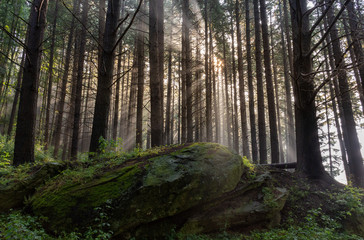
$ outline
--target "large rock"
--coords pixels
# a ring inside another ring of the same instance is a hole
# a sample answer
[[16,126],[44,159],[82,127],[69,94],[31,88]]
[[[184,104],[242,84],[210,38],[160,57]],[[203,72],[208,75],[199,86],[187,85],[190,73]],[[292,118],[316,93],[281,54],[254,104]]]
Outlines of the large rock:
[[32,171],[27,178],[22,181],[11,181],[6,184],[0,184],[0,213],[7,211],[11,209],[15,209],[23,207],[26,199],[31,197],[34,193],[37,187],[38,187],[46,181],[51,178],[58,174],[66,166],[56,163],[46,163],[46,164],[32,168]]
[[[138,160],[131,160],[85,183],[70,183],[55,187],[50,186],[38,191],[33,198],[32,207],[35,214],[47,217],[46,227],[53,232],[68,231],[78,228],[82,229],[93,224],[93,220],[98,216],[95,208],[102,208],[109,216],[108,221],[115,236],[122,238],[128,238],[135,236],[157,237],[174,229],[182,233],[202,233],[216,231],[222,229],[243,227],[253,224],[260,226],[276,225],[279,221],[279,212],[283,206],[287,195],[286,190],[272,187],[269,174],[264,174],[254,179],[250,178],[252,170],[244,165],[241,157],[221,145],[210,143],[196,143],[182,149],[169,154]],[[52,184],[57,185],[57,178]]]

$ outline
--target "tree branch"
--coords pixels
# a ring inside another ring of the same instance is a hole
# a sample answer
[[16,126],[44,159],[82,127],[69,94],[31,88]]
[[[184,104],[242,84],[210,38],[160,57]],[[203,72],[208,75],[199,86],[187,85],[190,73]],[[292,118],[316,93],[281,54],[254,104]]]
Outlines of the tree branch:
[[143,0],[140,0],[139,4],[135,12],[134,13],[132,18],[128,25],[119,38],[116,42],[112,50],[112,52],[114,51],[120,42],[128,31],[131,26],[133,23],[137,14],[139,11],[141,7]]
[[316,21],[313,25],[310,30],[311,35],[315,29],[320,23],[324,18],[333,4],[335,0],[332,0],[328,5],[324,12],[322,14]]
[[89,30],[81,20],[73,13],[71,9],[68,8],[64,1],[65,0],[62,0],[62,2],[64,6],[67,10],[82,26],[94,40],[97,44],[97,45],[101,47],[102,50],[103,48],[102,44],[98,41],[98,40]]
[[310,56],[316,49],[325,39],[331,30],[333,26],[334,26],[341,15],[346,7],[346,5],[352,0],[346,0],[344,4],[342,6],[340,10],[333,20],[332,22],[326,31],[321,38],[311,49],[306,55],[306,56]]

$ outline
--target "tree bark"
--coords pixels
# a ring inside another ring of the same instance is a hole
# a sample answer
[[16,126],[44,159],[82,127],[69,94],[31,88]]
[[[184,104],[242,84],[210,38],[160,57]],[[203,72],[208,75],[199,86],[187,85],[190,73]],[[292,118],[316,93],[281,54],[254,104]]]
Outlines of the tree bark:
[[150,69],[150,73],[151,115],[151,146],[157,146],[162,145],[163,141],[163,93],[162,89],[163,79],[161,69],[163,69],[163,62],[160,56],[163,55],[163,43],[159,41],[164,37],[159,36],[163,31],[163,0],[149,1],[149,39]]
[[82,90],[83,77],[84,61],[85,57],[86,39],[86,30],[88,23],[88,17],[89,5],[88,0],[83,0],[82,4],[83,8],[82,11],[82,22],[83,26],[80,32],[80,36],[81,36],[79,49],[77,69],[77,75],[76,84],[74,108],[73,123],[72,131],[71,152],[71,159],[76,160],[77,158],[78,149],[79,135],[80,131],[79,130],[80,126],[81,114]]
[[[338,72],[338,76],[339,88],[342,101],[343,111],[343,115],[345,119],[344,126],[343,126],[347,131],[347,141],[345,142],[347,151],[351,177],[350,181],[352,181],[354,186],[360,187],[364,187],[364,172],[363,161],[362,156],[360,150],[360,145],[357,134],[356,129],[356,125],[354,120],[349,88],[346,72],[342,67],[344,63],[343,55],[340,46],[340,41],[338,37],[338,32],[335,25],[331,28],[330,35],[332,41],[332,45],[333,55],[335,60],[336,70]],[[333,8],[330,8],[327,15],[329,22],[333,22],[334,18]]]
[[269,36],[267,15],[266,10],[266,5],[265,0],[260,0],[260,9],[262,28],[262,34],[264,54],[264,58],[265,74],[268,105],[269,122],[270,130],[271,157],[271,163],[279,163],[279,144],[277,130],[277,121],[275,105],[274,96],[274,88],[272,78],[272,73],[270,51]]
[[307,0],[290,0],[291,10],[292,29],[293,41],[293,77],[294,85],[295,107],[296,128],[297,164],[297,170],[305,174],[311,178],[321,178],[324,176],[325,172],[322,162],[322,158],[320,150],[320,145],[318,135],[318,131],[315,102],[313,98],[314,94],[314,84],[311,72],[312,72],[312,60],[310,52],[311,50],[311,35],[309,27],[309,14],[304,14],[307,10]]
[[51,127],[49,122],[50,120],[50,110],[52,95],[53,75],[54,55],[55,42],[56,32],[57,19],[58,15],[58,11],[59,1],[57,0],[55,2],[55,7],[54,14],[53,12],[54,17],[52,25],[51,43],[50,50],[49,62],[48,73],[48,90],[47,99],[46,110],[45,129],[44,140],[45,145],[44,147],[46,151],[48,149],[49,135],[49,131]]
[[243,65],[242,42],[241,30],[240,25],[240,17],[239,2],[240,1],[236,0],[235,5],[236,24],[237,34],[237,41],[238,63],[238,68],[239,86],[240,104],[241,122],[242,142],[242,146],[243,152],[241,153],[249,159],[251,158],[249,146],[247,122],[246,110],[245,91],[244,72]]
[[96,97],[95,108],[91,138],[90,148],[90,152],[97,152],[99,149],[99,141],[101,137],[106,138],[106,136],[108,125],[108,119],[110,107],[111,95],[111,88],[113,75],[115,54],[114,49],[117,33],[117,26],[119,22],[120,10],[120,0],[109,0],[106,20],[104,37],[103,42],[103,47],[101,55],[101,64],[98,70],[98,80]]
[[29,35],[27,45],[27,53],[24,68],[22,84],[19,107],[15,140],[13,165],[17,166],[24,163],[30,162],[34,162],[34,152],[35,130],[37,103],[39,80],[39,74],[41,55],[41,50],[46,22],[46,16],[48,4],[48,0],[34,0],[31,6],[31,9],[28,28],[29,28]]
[[259,143],[259,156],[261,164],[267,164],[267,151],[266,132],[265,121],[264,98],[264,94],[263,85],[262,72],[263,72],[261,60],[261,46],[260,19],[259,14],[258,1],[253,1],[254,5],[254,11],[255,33],[255,51],[256,71],[257,89],[258,111],[258,121]]
[[143,21],[144,21],[142,17],[143,11],[140,12],[139,26],[139,30],[140,30],[137,34],[137,66],[138,70],[137,77],[138,85],[137,100],[137,105],[136,128],[136,146],[141,148],[142,147],[143,139],[143,110],[144,104],[143,106],[144,94],[144,70],[145,66],[144,53],[144,25]]
[[[62,78],[60,98],[58,102],[56,114],[55,127],[53,135],[53,142],[54,148],[53,157],[57,158],[58,154],[61,137],[61,134],[63,122],[64,108],[67,89],[67,83],[69,72],[69,67],[70,65],[72,48],[74,31],[75,25],[75,20],[76,19],[72,18],[68,40],[66,52],[64,70]],[[74,0],[73,3],[74,8],[75,12],[78,12],[79,6],[79,0]]]
[[252,159],[254,163],[258,163],[258,149],[256,137],[256,125],[255,121],[256,121],[254,105],[255,105],[254,100],[254,91],[253,82],[252,65],[251,42],[250,35],[251,37],[250,18],[249,0],[245,0],[246,26],[246,42],[247,74],[248,79],[249,105],[249,111],[250,129],[252,153]]

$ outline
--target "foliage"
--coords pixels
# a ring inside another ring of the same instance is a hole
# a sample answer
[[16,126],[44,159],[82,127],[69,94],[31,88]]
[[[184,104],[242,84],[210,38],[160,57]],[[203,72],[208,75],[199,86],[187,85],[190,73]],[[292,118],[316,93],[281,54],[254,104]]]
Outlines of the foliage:
[[14,140],[8,140],[6,136],[0,135],[0,184],[6,184],[12,181],[22,181],[26,179],[34,170],[38,168],[45,163],[50,162],[56,162],[51,156],[49,152],[44,151],[44,147],[42,145],[38,144],[35,145],[35,163],[31,163],[23,164],[19,166],[15,167],[11,165],[14,153]]
[[268,231],[262,232],[257,231],[252,233],[253,234],[245,239],[249,240],[294,240],[298,239],[309,240],[323,239],[332,240],[356,240],[363,239],[358,236],[340,232],[342,226],[334,219],[322,213],[320,208],[311,210],[305,218],[305,222],[301,224],[294,224],[293,218],[288,220],[286,228],[278,228],[272,229]]
[[364,206],[363,202],[364,196],[364,191],[361,189],[349,186],[346,186],[345,189],[340,192],[333,195],[333,199],[334,199],[337,205],[338,205],[345,210],[343,210],[339,211],[339,217],[344,218],[347,216],[349,216],[354,212],[358,213],[359,214],[364,214]]
[[60,236],[56,237],[50,235],[45,232],[40,223],[38,218],[30,215],[25,215],[18,211],[14,211],[7,215],[0,215],[0,238],[6,240],[14,239],[29,240],[53,240],[57,239],[62,240],[106,240],[111,238],[112,234],[111,230],[103,230],[108,229],[110,225],[107,222],[108,218],[107,214],[103,212],[101,208],[97,208],[99,209],[95,209],[99,214],[99,216],[93,220],[96,222],[95,227],[89,227],[85,233],[76,232],[68,233],[62,233]]

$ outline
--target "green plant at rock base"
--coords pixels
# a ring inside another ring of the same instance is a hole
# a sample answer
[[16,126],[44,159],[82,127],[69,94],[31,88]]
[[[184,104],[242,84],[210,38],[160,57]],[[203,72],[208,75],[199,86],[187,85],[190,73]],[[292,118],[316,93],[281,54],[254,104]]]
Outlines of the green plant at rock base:
[[346,186],[345,189],[338,193],[336,193],[332,196],[334,200],[338,205],[342,206],[345,210],[340,212],[339,216],[342,217],[350,216],[353,212],[357,212],[359,214],[364,214],[364,205],[362,201],[363,201],[364,197],[364,191],[358,188],[353,187],[349,186]]
[[320,239],[331,240],[359,240],[364,239],[358,236],[340,232],[342,225],[334,219],[329,216],[322,213],[322,208],[310,210],[305,218],[305,221],[301,224],[296,224],[293,219],[288,219],[286,228],[277,228],[266,231],[261,232],[256,231],[251,234],[252,235],[243,239],[250,240],[316,240]]
[[39,222],[38,218],[33,216],[25,215],[22,214],[18,211],[14,211],[7,215],[0,215],[0,239],[9,240],[19,239],[20,240],[104,240],[111,239],[112,235],[112,231],[108,230],[110,226],[108,222],[108,216],[100,207],[94,210],[97,211],[99,215],[98,217],[94,219],[95,225],[94,227],[89,227],[85,233],[74,232],[68,233],[62,233],[57,237],[52,236],[46,233]]
[[275,200],[275,196],[272,188],[270,187],[263,187],[262,191],[264,195],[263,200],[264,204],[269,207],[272,208],[276,208],[278,205],[276,201]]

